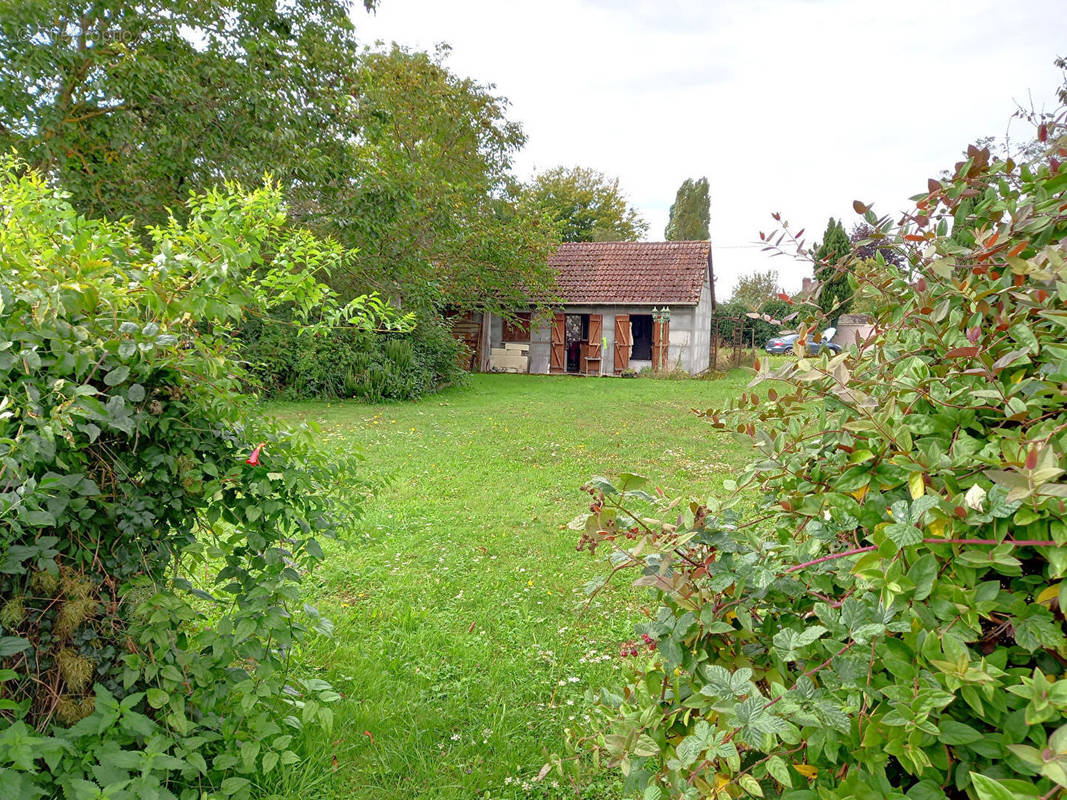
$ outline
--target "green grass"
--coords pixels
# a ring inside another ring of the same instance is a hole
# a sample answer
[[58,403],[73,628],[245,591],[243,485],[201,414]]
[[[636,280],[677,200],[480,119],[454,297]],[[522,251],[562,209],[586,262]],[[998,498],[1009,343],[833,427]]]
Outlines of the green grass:
[[[606,572],[603,559],[574,551],[578,535],[564,527],[589,504],[579,487],[593,475],[633,470],[651,477],[653,486],[698,497],[721,492],[722,482],[749,460],[750,450],[691,414],[689,409],[719,406],[742,391],[748,376],[739,370],[721,381],[611,380],[476,374],[468,386],[408,404],[310,403],[269,404],[267,411],[285,419],[317,421],[325,446],[364,452],[367,479],[387,482],[368,503],[363,523],[346,544],[334,544],[309,589],[312,601],[337,624],[335,640],[321,640],[301,655],[302,664],[343,692],[332,736],[303,742],[307,758],[270,789],[276,796],[316,800],[331,798],[574,798],[573,788],[531,782],[549,754],[564,752],[564,730],[583,714],[583,691],[620,682],[619,642],[629,638],[645,598],[623,582],[602,592],[587,610],[583,585]],[[583,788],[583,797],[618,798],[616,776],[607,772]]]

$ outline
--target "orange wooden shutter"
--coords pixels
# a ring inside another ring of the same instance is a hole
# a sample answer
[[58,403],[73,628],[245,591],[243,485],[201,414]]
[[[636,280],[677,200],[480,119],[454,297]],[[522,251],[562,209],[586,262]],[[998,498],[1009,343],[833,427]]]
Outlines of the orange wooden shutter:
[[585,361],[585,373],[589,375],[600,375],[601,371],[602,349],[602,339],[603,335],[602,326],[602,315],[590,313],[589,317],[587,354]]
[[618,373],[629,368],[629,364],[632,344],[630,321],[629,315],[616,315],[615,320],[614,353],[614,371]]
[[566,371],[565,333],[566,319],[564,314],[558,313],[554,315],[551,333],[550,368],[550,373],[562,373]]

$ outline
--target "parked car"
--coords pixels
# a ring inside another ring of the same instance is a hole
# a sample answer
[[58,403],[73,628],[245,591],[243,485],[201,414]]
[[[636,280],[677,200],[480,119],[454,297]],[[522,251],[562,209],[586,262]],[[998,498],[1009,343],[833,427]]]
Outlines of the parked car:
[[[840,346],[830,341],[836,333],[836,328],[830,327],[822,332],[820,341],[816,342],[811,339],[807,341],[806,346],[809,354],[815,355],[824,350],[828,351],[834,354],[841,352]],[[779,354],[791,353],[799,333],[784,333],[768,340],[765,346],[766,353]]]

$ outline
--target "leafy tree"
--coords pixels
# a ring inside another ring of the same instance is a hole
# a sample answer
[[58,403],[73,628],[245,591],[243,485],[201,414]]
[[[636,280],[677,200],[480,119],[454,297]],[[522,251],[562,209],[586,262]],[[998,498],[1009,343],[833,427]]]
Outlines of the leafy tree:
[[453,73],[444,63],[447,47],[430,54],[395,48],[365,54],[355,76],[360,103],[347,109],[343,123],[349,145],[342,155],[346,179],[335,186],[312,189],[297,198],[292,213],[298,219],[361,253],[344,273],[335,273],[331,283],[347,296],[374,289],[401,299],[406,306],[428,313],[439,307],[509,310],[529,304],[530,295],[546,295],[553,282],[546,259],[559,242],[552,224],[537,208],[520,208],[514,197],[512,158],[526,140],[520,126],[506,118],[506,100],[493,94],[488,87]]
[[[348,0],[221,0],[207,4],[196,0],[88,3],[71,0],[0,1],[0,151],[16,150],[33,167],[69,190],[74,207],[88,216],[116,219],[128,215],[144,223],[165,223],[169,208],[181,214],[186,197],[226,179],[256,183],[268,168],[288,188],[343,182],[345,161],[337,157],[344,140],[337,123],[354,103],[356,45]],[[364,0],[369,10],[376,0]]]
[[[765,366],[749,390],[725,409],[705,414],[715,428],[748,436],[760,458],[727,486],[726,501],[657,503],[633,473],[589,484],[593,502],[580,545],[609,548],[613,571],[632,565],[659,600],[623,651],[630,664],[626,688],[602,691],[597,702],[610,730],[589,730],[576,743],[621,766],[634,793],[653,798],[782,797],[786,798],[1052,798],[1067,789],[1067,556],[1066,470],[1067,462],[1067,291],[1067,179],[1059,159],[1067,147],[1067,112],[1061,109],[1041,158],[1021,166],[994,158],[931,187],[899,227],[878,223],[903,261],[864,278],[857,291],[875,306],[876,335],[838,355]],[[964,211],[974,244],[964,245],[936,221]],[[813,318],[800,331],[809,336],[821,321]],[[756,498],[756,516],[740,517]]]
[[710,236],[710,208],[709,185],[706,176],[695,180],[687,179],[679,186],[674,204],[670,207],[668,223],[665,230],[665,238],[669,241],[709,240]]
[[732,291],[730,301],[752,307],[758,306],[766,300],[775,299],[781,291],[778,280],[778,273],[775,269],[774,270],[756,271],[739,277]]
[[815,277],[819,284],[819,293],[818,302],[825,315],[832,320],[847,312],[851,306],[852,292],[848,282],[849,265],[848,258],[851,252],[851,245],[849,237],[840,221],[830,218],[822,242],[815,250]]
[[648,225],[628,202],[622,192],[617,178],[610,178],[598,171],[580,167],[568,168],[560,166],[540,173],[520,192],[524,208],[539,209],[557,224],[562,241],[637,241],[647,233]]

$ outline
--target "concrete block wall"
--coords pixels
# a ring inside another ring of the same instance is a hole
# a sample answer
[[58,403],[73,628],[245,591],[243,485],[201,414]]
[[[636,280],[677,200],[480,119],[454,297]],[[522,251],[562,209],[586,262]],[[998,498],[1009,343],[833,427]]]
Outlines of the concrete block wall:
[[[680,368],[694,374],[707,369],[709,357],[711,313],[710,304],[710,291],[705,287],[700,306],[671,306],[670,339],[668,349],[668,364],[670,369]],[[601,314],[603,349],[600,375],[614,375],[615,319],[617,315],[650,315],[652,306],[612,305],[608,306],[567,306],[567,314]],[[552,319],[533,320],[529,354],[529,371],[534,374],[548,374],[550,369],[551,333]],[[492,347],[500,347],[502,342],[502,323],[499,317],[494,316],[489,327]],[[651,362],[632,362],[631,368],[637,369]]]
[[713,315],[711,287],[710,282],[706,281],[702,289],[699,305],[693,310],[694,317],[692,327],[694,332],[689,372],[695,374],[705,371],[710,365],[711,328]]

